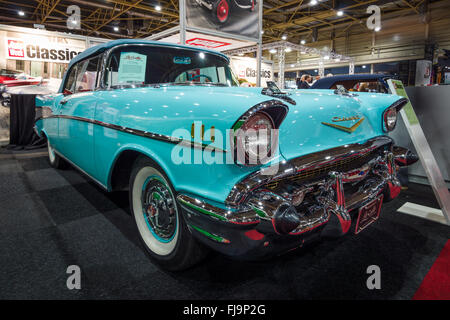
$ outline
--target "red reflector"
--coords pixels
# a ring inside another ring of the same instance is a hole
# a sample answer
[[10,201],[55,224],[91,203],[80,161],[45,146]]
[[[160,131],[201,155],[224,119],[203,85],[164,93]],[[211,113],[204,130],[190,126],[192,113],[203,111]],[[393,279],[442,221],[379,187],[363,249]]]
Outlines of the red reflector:
[[245,235],[249,238],[253,240],[260,240],[264,238],[264,234],[261,233],[253,229],[246,232],[245,231]]

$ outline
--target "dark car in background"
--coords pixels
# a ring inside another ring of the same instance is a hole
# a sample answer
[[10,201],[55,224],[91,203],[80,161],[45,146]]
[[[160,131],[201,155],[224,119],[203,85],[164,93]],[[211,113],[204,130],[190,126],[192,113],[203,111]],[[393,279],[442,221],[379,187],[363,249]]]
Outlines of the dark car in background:
[[355,92],[370,92],[389,93],[389,87],[386,80],[396,78],[395,76],[387,74],[354,74],[352,75],[342,75],[327,77],[322,78],[316,81],[309,89],[338,89],[343,88],[348,91]]

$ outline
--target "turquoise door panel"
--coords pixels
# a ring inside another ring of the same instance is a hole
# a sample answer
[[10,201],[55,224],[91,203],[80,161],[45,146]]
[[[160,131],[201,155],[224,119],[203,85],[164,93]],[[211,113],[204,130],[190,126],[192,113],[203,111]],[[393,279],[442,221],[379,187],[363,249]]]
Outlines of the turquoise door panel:
[[63,104],[60,101],[59,118],[58,141],[56,149],[72,162],[91,175],[95,175],[94,148],[94,124],[87,120],[94,120],[96,102],[98,92],[87,92],[77,93],[67,96],[61,100]]

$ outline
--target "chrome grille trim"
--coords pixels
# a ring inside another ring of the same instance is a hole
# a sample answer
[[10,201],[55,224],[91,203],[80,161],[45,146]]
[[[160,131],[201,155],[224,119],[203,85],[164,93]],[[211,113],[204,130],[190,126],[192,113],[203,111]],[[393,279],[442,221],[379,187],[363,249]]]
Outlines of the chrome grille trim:
[[[230,192],[225,202],[228,206],[236,206],[242,203],[251,193],[255,189],[262,186],[291,177],[296,177],[300,173],[305,172],[326,166],[327,164],[344,163],[355,160],[359,156],[363,157],[370,155],[372,151],[382,148],[392,148],[393,140],[387,136],[380,136],[368,140],[364,143],[360,143],[350,144],[310,154],[279,163],[275,166],[263,168],[251,174],[236,184]],[[277,173],[271,175],[264,174],[268,170],[272,170]],[[337,170],[330,168],[329,172]]]

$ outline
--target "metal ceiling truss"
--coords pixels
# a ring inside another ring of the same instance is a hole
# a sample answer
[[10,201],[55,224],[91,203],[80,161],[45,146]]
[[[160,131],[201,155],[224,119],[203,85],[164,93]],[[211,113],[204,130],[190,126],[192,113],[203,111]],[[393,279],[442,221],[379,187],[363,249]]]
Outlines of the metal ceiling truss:
[[[0,24],[6,24],[31,27],[35,24],[45,25],[47,30],[64,31],[89,36],[100,36],[108,38],[128,38],[145,37],[166,27],[172,27],[178,24],[178,0],[149,1],[145,0],[31,0],[0,0]],[[69,16],[66,11],[69,5],[78,5],[81,10],[81,30],[67,30],[66,20]],[[20,9],[26,14],[20,17],[17,13]],[[155,5],[160,5],[162,9],[157,11]],[[120,29],[118,31],[114,30],[114,26]]]
[[[276,42],[267,43],[262,45],[262,50],[267,50],[269,51],[275,49],[277,53],[281,52],[285,52],[296,51],[303,55],[315,56],[317,60],[318,59],[323,59],[325,63],[328,61],[331,63],[341,62],[344,63],[348,63],[354,60],[350,57],[332,52],[310,47],[304,45],[291,43],[286,41],[278,41]],[[247,54],[257,51],[257,45],[246,47],[243,48],[224,51],[225,54],[232,56]]]
[[[7,24],[32,27],[34,23],[45,25],[48,30],[67,31],[66,21],[68,16],[66,12],[68,5],[78,5],[81,10],[81,29],[69,31],[85,35],[92,35],[110,38],[127,38],[146,37],[178,25],[178,0],[30,0],[0,0],[0,23]],[[318,0],[318,4],[311,6],[310,0],[263,0],[263,27],[264,31],[263,42],[275,42],[280,40],[283,35],[287,35],[289,42],[298,43],[305,38],[309,43],[313,40],[330,40],[348,32],[362,32],[367,29],[364,23],[368,16],[366,10],[369,5],[375,4],[381,7],[382,13],[415,14],[423,15],[429,4],[450,0]],[[25,11],[25,16],[16,15],[18,10]],[[341,16],[336,15],[338,10],[344,11]],[[156,5],[160,6],[162,10],[157,10]],[[119,31],[114,31],[114,27],[118,27]]]

